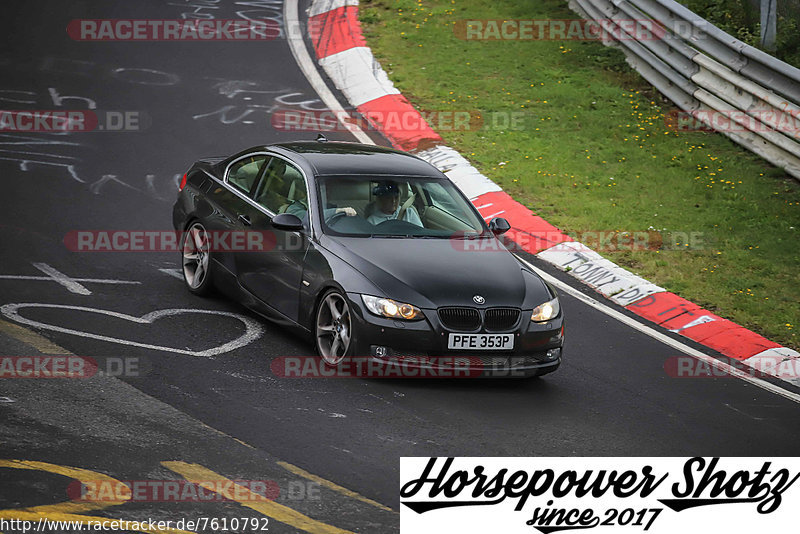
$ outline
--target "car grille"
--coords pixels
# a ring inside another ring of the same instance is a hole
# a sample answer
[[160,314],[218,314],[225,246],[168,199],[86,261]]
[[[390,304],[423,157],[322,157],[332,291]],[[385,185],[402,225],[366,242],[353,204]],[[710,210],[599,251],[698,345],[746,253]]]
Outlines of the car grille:
[[485,311],[484,325],[487,331],[500,331],[511,330],[517,324],[520,313],[520,309],[508,308],[492,308]]
[[480,315],[477,309],[464,307],[450,307],[446,308],[440,308],[438,311],[439,317],[445,327],[452,330],[467,331],[477,330],[481,324],[481,320]]
[[487,331],[498,332],[513,330],[519,320],[520,310],[513,308],[491,308],[486,310],[482,319],[479,311],[475,308],[463,307],[447,307],[438,309],[439,317],[443,325],[449,330],[462,331],[475,331],[483,325]]

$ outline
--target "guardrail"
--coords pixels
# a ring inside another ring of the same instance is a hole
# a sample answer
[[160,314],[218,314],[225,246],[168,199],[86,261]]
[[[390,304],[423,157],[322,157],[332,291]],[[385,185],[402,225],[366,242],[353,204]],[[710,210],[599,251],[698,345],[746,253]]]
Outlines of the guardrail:
[[[693,119],[725,135],[800,180],[800,70],[738,40],[673,0],[570,0],[569,7],[584,18],[596,21],[610,31],[603,32],[603,43],[621,48],[626,55],[628,63],[650,83]],[[657,38],[642,39],[641,35],[653,34],[653,28],[659,29]]]

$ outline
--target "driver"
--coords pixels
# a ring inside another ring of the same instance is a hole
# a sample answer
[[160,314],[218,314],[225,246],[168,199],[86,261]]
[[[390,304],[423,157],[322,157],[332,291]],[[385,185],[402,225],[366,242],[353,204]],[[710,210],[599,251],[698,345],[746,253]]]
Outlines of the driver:
[[[397,219],[400,210],[399,201],[400,191],[398,185],[393,181],[384,181],[379,183],[373,189],[373,193],[376,197],[376,209],[372,215],[367,219],[371,224],[376,225],[388,220]],[[420,218],[413,204],[405,210],[402,220],[419,226],[423,226]]]

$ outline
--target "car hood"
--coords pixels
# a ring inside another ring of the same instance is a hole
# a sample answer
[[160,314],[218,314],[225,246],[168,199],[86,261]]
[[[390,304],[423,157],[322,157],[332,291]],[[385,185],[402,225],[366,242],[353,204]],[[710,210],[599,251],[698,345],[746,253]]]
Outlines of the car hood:
[[[458,241],[447,239],[359,238],[330,238],[329,248],[384,291],[384,296],[425,308],[434,308],[444,306],[473,306],[484,307],[505,306],[522,307],[526,299],[526,292],[541,293],[535,297],[545,301],[548,293],[542,281],[529,273],[524,273],[521,264],[497,242],[499,249],[475,251],[465,251]],[[485,299],[484,304],[476,304],[473,299],[477,294]]]

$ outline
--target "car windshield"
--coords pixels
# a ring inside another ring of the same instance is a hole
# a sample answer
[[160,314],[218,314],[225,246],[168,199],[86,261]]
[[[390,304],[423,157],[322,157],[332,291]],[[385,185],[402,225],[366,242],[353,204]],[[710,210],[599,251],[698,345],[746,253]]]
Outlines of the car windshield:
[[474,237],[487,235],[488,229],[474,208],[449,180],[435,177],[381,176],[331,176],[318,178],[318,193],[323,212],[323,229],[327,234],[360,237],[410,237],[429,238]]

